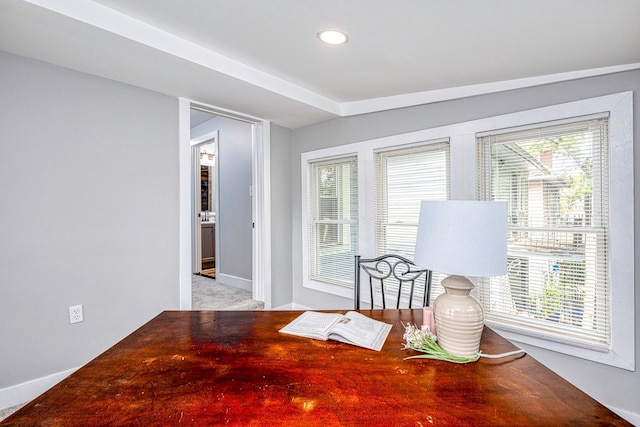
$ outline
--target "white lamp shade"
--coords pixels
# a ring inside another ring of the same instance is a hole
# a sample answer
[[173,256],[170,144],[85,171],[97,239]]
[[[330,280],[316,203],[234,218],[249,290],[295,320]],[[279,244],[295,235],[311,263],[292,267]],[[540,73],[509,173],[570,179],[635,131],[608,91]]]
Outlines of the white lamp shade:
[[507,202],[458,200],[448,200],[446,201],[422,201],[421,205],[414,261],[417,265],[440,273],[476,277],[486,277],[506,274],[507,256]]

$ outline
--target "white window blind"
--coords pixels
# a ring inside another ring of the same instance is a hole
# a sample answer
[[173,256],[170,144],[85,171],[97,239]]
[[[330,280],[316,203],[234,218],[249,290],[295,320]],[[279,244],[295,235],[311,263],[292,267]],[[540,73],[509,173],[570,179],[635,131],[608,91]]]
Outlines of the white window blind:
[[354,274],[354,257],[357,253],[358,229],[358,196],[357,173],[357,158],[354,156],[309,163],[309,199],[308,214],[310,267],[309,271],[310,279],[342,286],[352,286]]
[[608,117],[580,118],[478,136],[478,191],[480,199],[506,201],[508,205],[508,275],[501,277],[480,280],[479,292],[487,321],[520,333],[605,351],[611,345],[610,322],[611,316],[609,261]]
[[[375,152],[375,211],[374,215],[375,231],[375,248],[376,256],[387,254],[397,254],[413,261],[421,200],[445,200],[449,198],[449,141],[443,141],[404,148]],[[438,288],[441,278],[434,275],[431,300],[441,292]],[[422,296],[421,292],[415,295],[417,302]],[[390,281],[388,286],[393,286]]]

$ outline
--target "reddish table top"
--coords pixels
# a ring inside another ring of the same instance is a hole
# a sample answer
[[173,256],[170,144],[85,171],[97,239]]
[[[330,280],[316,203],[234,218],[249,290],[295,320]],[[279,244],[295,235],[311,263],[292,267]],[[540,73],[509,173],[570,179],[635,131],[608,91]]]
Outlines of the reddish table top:
[[[425,426],[429,425],[484,426],[631,425],[529,356],[520,355],[497,361],[486,359],[463,365],[424,359],[402,360],[415,352],[403,349],[403,323],[422,324],[422,310],[360,310],[363,314],[392,324],[393,328],[381,352],[374,351],[332,341],[327,342],[282,334],[277,331],[301,313],[296,311],[181,311],[164,312],[5,420],[0,425],[45,425],[50,426],[137,425],[350,426]],[[500,353],[516,349],[513,345],[485,327],[480,350],[486,353]]]

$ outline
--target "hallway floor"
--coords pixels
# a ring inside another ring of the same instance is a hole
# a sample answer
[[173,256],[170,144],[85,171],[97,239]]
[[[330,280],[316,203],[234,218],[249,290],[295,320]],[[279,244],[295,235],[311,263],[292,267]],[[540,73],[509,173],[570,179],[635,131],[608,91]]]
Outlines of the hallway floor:
[[264,309],[264,302],[253,300],[250,292],[245,290],[224,285],[218,283],[213,279],[198,275],[192,275],[192,310],[257,310]]

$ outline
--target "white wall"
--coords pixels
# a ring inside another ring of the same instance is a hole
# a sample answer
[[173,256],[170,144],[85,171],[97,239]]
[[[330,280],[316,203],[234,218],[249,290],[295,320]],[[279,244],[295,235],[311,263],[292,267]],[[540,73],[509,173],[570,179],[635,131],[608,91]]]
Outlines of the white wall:
[[[177,100],[152,92],[0,52],[0,260],[0,408],[5,401],[3,391],[30,380],[79,367],[162,311],[179,308],[178,263],[178,146]],[[85,322],[69,325],[68,306],[84,305]]]
[[[637,93],[640,89],[640,72],[636,71],[611,75],[474,97],[446,102],[332,120],[293,130],[292,160],[272,158],[272,167],[276,169],[285,162],[292,162],[292,252],[293,304],[313,308],[351,308],[351,300],[308,289],[302,286],[301,231],[301,154],[308,151],[467,121],[604,95],[632,90],[636,92],[634,102],[635,113],[634,132],[636,142],[640,135],[640,101]],[[601,402],[624,413],[631,413],[640,419],[640,372],[631,372],[528,346],[529,353],[558,373]],[[640,150],[636,147],[634,151],[636,183],[634,205],[637,213],[640,205],[638,178],[640,174]],[[636,314],[636,366],[640,366],[640,315]],[[636,279],[635,310],[640,314],[640,290]],[[635,241],[639,242],[640,226],[636,212],[635,221]],[[636,259],[635,271],[640,271],[640,261]],[[279,237],[274,235],[274,242]]]

